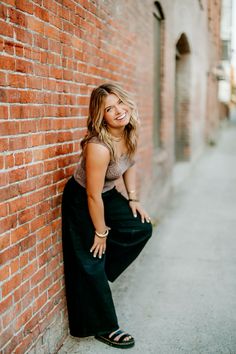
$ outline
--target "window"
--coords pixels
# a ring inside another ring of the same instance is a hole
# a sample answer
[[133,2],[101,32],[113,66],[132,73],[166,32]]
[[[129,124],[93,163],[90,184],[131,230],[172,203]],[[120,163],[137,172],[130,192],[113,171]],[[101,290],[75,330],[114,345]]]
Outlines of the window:
[[230,60],[230,41],[228,40],[222,40],[221,43],[221,59],[224,60]]

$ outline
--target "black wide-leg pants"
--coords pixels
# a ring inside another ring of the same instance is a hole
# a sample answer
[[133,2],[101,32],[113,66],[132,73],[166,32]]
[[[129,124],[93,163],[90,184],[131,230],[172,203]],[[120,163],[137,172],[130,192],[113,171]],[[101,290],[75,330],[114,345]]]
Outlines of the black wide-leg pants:
[[73,176],[67,183],[63,192],[62,207],[62,233],[65,279],[67,304],[70,330],[70,334],[77,337],[84,337],[94,335],[101,335],[115,330],[119,328],[108,280],[112,282],[126,269],[139,254],[146,243],[151,236],[152,232],[152,227],[150,223],[142,223],[139,215],[135,218],[133,215],[126,198],[114,188],[111,190],[102,194],[104,206],[106,225],[111,228],[107,240],[107,245],[106,254],[102,256],[102,259],[94,258],[90,250],[93,244],[94,238],[94,227],[88,209],[86,190],[76,182]]

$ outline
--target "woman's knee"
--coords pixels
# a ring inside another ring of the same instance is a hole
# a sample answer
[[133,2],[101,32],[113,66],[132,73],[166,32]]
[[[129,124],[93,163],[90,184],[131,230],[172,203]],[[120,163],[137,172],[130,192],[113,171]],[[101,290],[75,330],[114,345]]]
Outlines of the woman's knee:
[[151,237],[153,229],[152,226],[152,224],[147,222],[142,223],[141,221],[140,226],[140,231],[147,239]]
[[145,231],[147,235],[148,239],[149,238],[152,236],[153,228],[151,223],[149,222],[148,224],[146,221],[145,226]]

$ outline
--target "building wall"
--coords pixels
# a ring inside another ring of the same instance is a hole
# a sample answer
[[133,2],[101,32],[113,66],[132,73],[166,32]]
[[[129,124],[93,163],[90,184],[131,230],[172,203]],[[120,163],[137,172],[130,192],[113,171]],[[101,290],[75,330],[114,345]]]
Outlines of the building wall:
[[[161,148],[154,151],[152,142],[153,100],[153,20],[154,2],[149,0],[143,1],[83,0],[79,1],[67,0],[60,1],[50,0],[4,0],[0,6],[0,94],[1,154],[0,159],[1,173],[0,177],[1,283],[1,299],[0,340],[2,353],[54,353],[59,347],[67,334],[67,323],[64,290],[60,211],[61,195],[64,186],[78,162],[80,151],[79,143],[86,130],[86,121],[89,96],[93,87],[106,81],[118,82],[132,93],[138,105],[141,120],[139,149],[137,158],[139,191],[149,207],[148,196],[158,200],[159,206],[167,200],[171,190],[171,179],[175,158],[175,47],[181,34],[185,33],[190,49],[188,54],[189,82],[185,80],[185,91],[189,92],[184,121],[187,139],[186,158],[192,160],[203,150],[208,110],[206,97],[213,97],[212,102],[216,102],[216,83],[207,86],[207,74],[209,70],[209,50],[213,57],[210,62],[217,60],[218,36],[213,43],[210,39],[213,30],[218,26],[218,17],[212,19],[212,28],[208,26],[208,5],[202,1],[174,1],[168,0],[161,2],[165,19],[162,24],[161,105]],[[219,7],[219,1],[215,1],[215,7]]]

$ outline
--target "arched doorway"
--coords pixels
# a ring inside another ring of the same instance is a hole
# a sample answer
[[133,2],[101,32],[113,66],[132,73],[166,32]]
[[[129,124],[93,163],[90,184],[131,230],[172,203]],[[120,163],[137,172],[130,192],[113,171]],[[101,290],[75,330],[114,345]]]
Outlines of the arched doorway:
[[189,121],[190,99],[190,82],[191,78],[190,57],[190,48],[188,40],[185,34],[183,32],[179,38],[176,44],[176,60],[175,83],[175,161],[184,161],[189,159],[191,154],[190,149],[190,125]]

